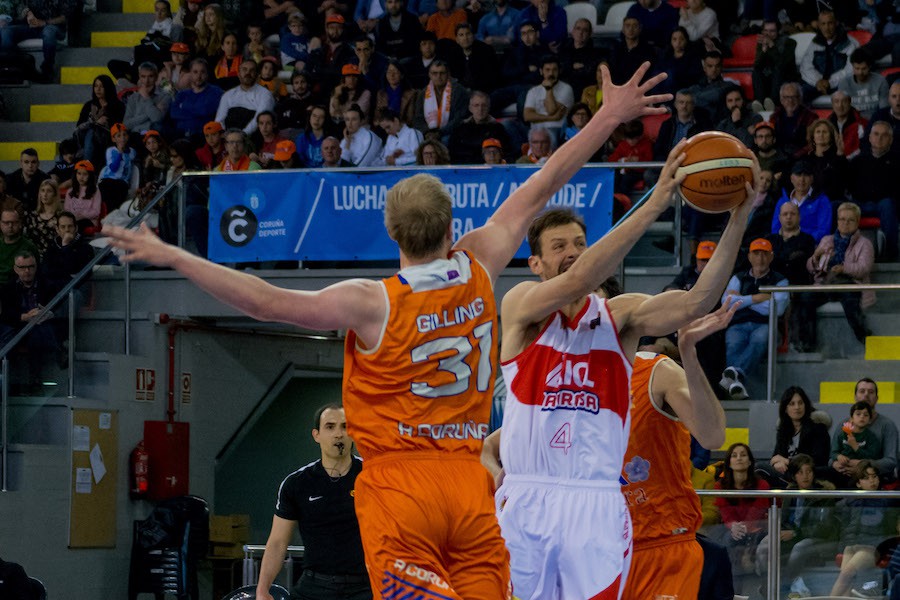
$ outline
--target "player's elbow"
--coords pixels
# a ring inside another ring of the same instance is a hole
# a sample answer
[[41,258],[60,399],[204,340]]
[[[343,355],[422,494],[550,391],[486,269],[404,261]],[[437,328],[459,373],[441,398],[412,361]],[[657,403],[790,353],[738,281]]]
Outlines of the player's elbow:
[[703,448],[711,451],[720,449],[725,443],[725,430],[723,426],[722,428],[706,428],[702,431],[697,432],[693,432],[694,437]]

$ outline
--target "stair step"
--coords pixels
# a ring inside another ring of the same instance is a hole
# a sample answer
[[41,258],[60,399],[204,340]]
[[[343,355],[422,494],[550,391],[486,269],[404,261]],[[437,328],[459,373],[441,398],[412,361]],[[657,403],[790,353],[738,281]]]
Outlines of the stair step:
[[155,4],[155,0],[123,0],[122,7],[122,12],[128,14],[141,14],[154,13]]
[[75,123],[78,119],[82,106],[81,104],[74,103],[72,104],[35,104],[30,107],[30,123],[45,122],[58,122]]
[[749,428],[741,427],[727,427],[725,434],[725,441],[720,450],[727,450],[732,444],[737,443],[749,444]]
[[78,84],[92,84],[94,79],[98,76],[102,74],[108,75],[115,80],[112,74],[106,66],[84,66],[80,67],[74,66],[63,66],[61,69],[60,82],[65,85]]
[[129,61],[133,58],[133,48],[129,47],[117,48],[102,47],[100,48],[72,48],[67,50],[59,55],[58,64],[61,66],[69,66],[100,65],[107,64],[110,59],[117,59]]
[[39,157],[43,156],[49,165],[56,157],[57,142],[52,142],[46,141],[44,142],[0,142],[0,161],[19,161],[22,150],[28,147],[34,148],[38,153]]
[[146,35],[146,31],[95,31],[91,33],[91,48],[131,48],[139,44],[141,40]]
[[146,36],[146,32],[155,19],[146,14],[115,12],[98,12],[91,16],[90,23],[90,31],[94,32],[107,31],[136,31],[141,30]]
[[900,336],[870,336],[866,338],[866,351],[865,356],[866,360],[900,360]]
[[[820,395],[819,400],[820,403],[842,404],[852,404],[854,400],[855,381],[843,382],[834,382],[820,381],[819,391]],[[900,400],[900,386],[897,382],[881,381],[877,381],[878,391],[878,399],[879,403],[894,403]]]

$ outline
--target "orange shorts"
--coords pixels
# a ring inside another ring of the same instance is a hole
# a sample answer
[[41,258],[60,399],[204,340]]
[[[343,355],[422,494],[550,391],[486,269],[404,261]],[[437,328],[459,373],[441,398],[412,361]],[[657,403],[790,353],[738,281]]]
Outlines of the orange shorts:
[[621,600],[694,600],[698,597],[703,560],[703,550],[694,537],[687,540],[642,547],[635,545],[633,553],[631,568]]
[[509,556],[500,533],[493,505],[493,482],[487,470],[474,458],[455,459],[443,454],[406,454],[365,461],[364,469],[355,482],[355,504],[367,566],[375,598],[417,597],[426,600],[503,600],[510,598]]

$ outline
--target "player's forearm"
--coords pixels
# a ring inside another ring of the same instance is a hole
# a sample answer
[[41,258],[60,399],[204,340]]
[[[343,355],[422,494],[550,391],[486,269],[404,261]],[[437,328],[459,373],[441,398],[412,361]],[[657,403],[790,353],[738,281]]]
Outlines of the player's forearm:
[[263,557],[261,562],[257,587],[257,596],[262,596],[262,590],[267,593],[281,569],[283,564],[287,549],[288,544],[277,540],[273,540],[270,538],[267,542]]
[[500,461],[500,435],[501,429],[498,429],[487,437],[484,441],[481,456],[481,462],[485,468],[489,471],[492,477],[496,477],[502,468]]
[[726,416],[722,407],[710,385],[699,362],[695,343],[678,344],[692,405],[693,419],[694,426],[689,429],[691,433],[703,447],[709,450],[719,449],[725,443]]
[[743,235],[746,228],[746,212],[742,206],[731,217],[715,252],[707,265],[701,273],[695,286],[685,294],[683,303],[686,313],[683,317],[686,322],[700,317],[710,312],[722,294],[725,286],[732,274]]

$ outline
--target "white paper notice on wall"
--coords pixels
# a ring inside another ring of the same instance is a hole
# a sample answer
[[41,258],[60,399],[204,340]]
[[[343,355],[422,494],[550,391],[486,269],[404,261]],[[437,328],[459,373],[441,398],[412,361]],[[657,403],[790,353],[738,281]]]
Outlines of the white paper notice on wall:
[[95,444],[90,453],[90,461],[93,472],[94,482],[98,483],[102,480],[106,473],[106,470],[101,450],[99,444]]
[[92,490],[92,476],[90,468],[77,468],[76,473],[75,492],[82,494],[90,494]]
[[86,426],[75,425],[73,428],[73,436],[72,447],[73,451],[90,451],[90,428]]
[[109,430],[111,427],[111,413],[100,413],[99,418],[99,429],[104,430]]

